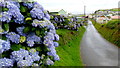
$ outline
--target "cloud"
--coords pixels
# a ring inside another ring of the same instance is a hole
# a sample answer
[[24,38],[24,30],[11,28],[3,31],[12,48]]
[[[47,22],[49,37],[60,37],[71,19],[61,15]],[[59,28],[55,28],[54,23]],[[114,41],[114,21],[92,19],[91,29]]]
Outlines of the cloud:
[[120,0],[36,0],[41,4],[42,4],[44,8],[50,11],[57,11],[61,9],[63,9],[67,11],[68,12],[78,12],[76,13],[80,12],[78,13],[83,13],[84,9],[83,11],[84,8],[84,5],[88,6],[86,7],[87,13],[92,12],[99,9],[103,9],[116,8],[118,7],[118,1]]

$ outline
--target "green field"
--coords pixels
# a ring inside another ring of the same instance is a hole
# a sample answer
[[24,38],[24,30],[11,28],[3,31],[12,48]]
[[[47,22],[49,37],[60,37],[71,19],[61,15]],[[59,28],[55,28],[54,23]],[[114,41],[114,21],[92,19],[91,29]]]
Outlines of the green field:
[[104,24],[96,23],[93,19],[92,21],[95,27],[102,36],[107,40],[119,47],[120,47],[120,23],[119,25],[120,21],[119,23],[117,20],[112,20],[107,23],[108,24]]
[[111,9],[111,11],[120,11],[120,8],[114,8],[116,9]]
[[59,34],[60,38],[59,45],[60,46],[56,48],[57,52],[57,53],[60,57],[60,61],[56,61],[54,66],[83,66],[83,65],[80,54],[80,41],[82,38],[85,31],[85,29],[86,28],[82,27],[78,30],[80,31],[75,31],[64,29],[59,29],[57,30],[57,34]]

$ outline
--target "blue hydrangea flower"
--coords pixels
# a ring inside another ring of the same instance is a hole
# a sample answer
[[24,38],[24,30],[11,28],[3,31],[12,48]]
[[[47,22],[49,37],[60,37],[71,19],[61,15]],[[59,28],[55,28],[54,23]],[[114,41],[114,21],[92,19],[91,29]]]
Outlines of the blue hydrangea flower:
[[5,66],[13,66],[14,63],[12,59],[2,58],[0,60],[0,67]]
[[47,11],[44,11],[44,17],[48,20],[50,20],[50,16]]
[[17,2],[11,1],[7,1],[3,3],[0,5],[1,6],[3,6],[8,8],[8,10],[9,11],[0,13],[0,21],[5,22],[10,22],[12,17],[13,17],[15,22],[20,24],[23,23],[24,23],[24,17],[20,12],[19,8],[19,4]]
[[55,46],[53,45],[52,45],[47,48],[51,51],[47,52],[47,54],[51,56],[55,56],[56,54]]
[[15,13],[14,16],[15,19],[14,20],[15,22],[20,24],[24,23],[24,16],[20,13]]
[[21,60],[17,62],[17,66],[21,67],[26,66],[32,66],[32,64],[33,62],[26,60]]
[[61,59],[58,57],[60,56],[56,55],[54,56],[54,60],[58,60],[57,61]]
[[6,2],[1,1],[0,4],[1,7],[5,7],[6,6]]
[[47,47],[54,45],[53,41],[49,40],[44,40],[43,44],[46,46],[49,46]]
[[35,63],[34,62],[32,66],[39,66],[39,64]]
[[46,20],[50,20],[50,16],[47,12],[46,14],[45,12],[44,17],[43,19]]
[[41,38],[39,37],[34,34],[33,35],[29,35],[27,38],[27,42],[28,46],[32,47],[32,45],[33,47],[35,43],[40,44],[41,42]]
[[59,35],[57,34],[53,35],[55,36],[55,40],[58,41],[59,41]]
[[[18,66],[24,66],[24,64],[23,63],[25,62],[25,64],[26,66],[29,66],[29,65],[31,66],[34,61],[39,61],[40,60],[40,57],[38,52],[33,52],[34,50],[33,49],[30,49],[30,51],[27,51],[28,50],[20,49],[19,51],[14,51],[12,52],[11,59],[13,59],[14,61],[17,61]],[[28,64],[27,62],[29,62]],[[36,51],[36,50],[35,50]],[[32,53],[31,53],[32,52]],[[25,59],[24,58],[25,58]]]
[[34,54],[32,55],[31,56],[33,61],[39,61],[40,60],[40,56],[38,54]]
[[33,48],[29,50],[30,55],[36,54],[40,54],[36,51],[37,50]]
[[29,8],[29,9],[33,8],[33,3],[23,3],[23,5]]
[[46,36],[44,36],[44,40],[48,40],[46,39],[50,40],[54,40],[55,38],[54,39],[54,34],[50,32],[49,33],[48,31]]
[[41,9],[43,12],[44,10],[44,9],[38,2],[34,2],[34,4],[33,2],[34,8]]
[[56,34],[56,30],[55,29],[53,30],[51,29],[48,31],[54,34]]
[[48,65],[53,65],[55,63],[53,61],[48,58],[47,57],[45,64]]
[[17,61],[20,61],[21,60],[28,55],[29,55],[29,52],[27,50],[21,49],[18,51],[13,51],[11,57],[13,59]]
[[42,19],[44,16],[44,14],[42,10],[37,8],[33,8],[30,12],[32,17],[35,18]]
[[33,57],[31,55],[27,55],[25,58],[25,60],[27,60],[31,62],[33,62]]
[[9,50],[10,48],[10,42],[9,41],[5,41],[0,39],[0,54],[4,52],[5,51]]
[[56,51],[55,50],[53,51],[47,52],[47,55],[51,56],[55,56],[56,55]]
[[40,21],[36,19],[34,20],[33,21],[32,26],[37,27],[38,25],[39,28],[43,28],[47,26],[47,25],[46,21]]
[[19,8],[14,4],[9,2],[7,2],[7,7],[9,10],[8,11],[9,15],[10,13],[12,17],[13,16],[15,22],[20,24],[23,23],[24,23],[24,17],[20,12]]
[[56,17],[54,17],[54,20],[56,21],[60,20]]
[[20,6],[19,2],[13,1],[9,1],[9,2],[15,4],[19,9],[20,7]]
[[7,12],[1,12],[0,15],[0,21],[3,22],[7,22],[7,23],[11,21],[12,16]]
[[56,54],[55,46],[51,46],[47,48],[51,51],[47,52],[47,55],[55,57],[54,58],[54,60],[60,60],[59,56]]
[[58,42],[54,42],[54,46],[57,47],[59,46],[59,43]]
[[55,30],[55,28],[53,24],[48,20],[46,20],[46,26],[48,29]]
[[24,34],[23,31],[25,27],[23,26],[21,27],[16,28],[16,32],[17,31],[19,35],[26,36],[25,32]]
[[35,44],[33,40],[29,40],[28,42],[27,40],[27,43],[29,47],[33,47],[34,45]]
[[19,35],[14,32],[11,32],[7,34],[6,37],[11,41],[17,44],[20,42],[20,35]]
[[26,58],[26,60],[29,60],[34,62],[35,61],[39,61],[40,59],[39,52],[38,52],[34,49],[30,49],[29,52],[29,54]]

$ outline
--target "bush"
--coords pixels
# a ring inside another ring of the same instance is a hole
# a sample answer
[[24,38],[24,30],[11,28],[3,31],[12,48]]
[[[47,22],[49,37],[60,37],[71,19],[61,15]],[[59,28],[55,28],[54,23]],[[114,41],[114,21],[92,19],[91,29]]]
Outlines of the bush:
[[7,1],[3,1],[5,2],[0,2],[0,7],[4,8],[2,12],[0,12],[0,21],[2,25],[0,25],[0,35],[2,35],[2,37],[0,40],[0,54],[2,54],[2,56],[0,59],[0,67],[3,66],[12,66],[16,67],[27,66],[38,66],[53,65],[56,60],[60,60],[59,56],[56,53],[55,47],[58,47],[59,44],[55,41],[58,41],[59,40],[59,36],[56,33],[56,31],[54,25],[48,20],[50,20],[50,16],[49,15],[39,3],[35,2],[23,2]]
[[61,15],[51,15],[51,22],[55,25],[56,29],[60,28],[61,29],[65,29],[74,30],[78,30],[78,29],[81,25],[80,21],[79,24],[76,17],[68,17],[70,16],[66,17]]
[[107,23],[106,26],[107,28],[114,29],[119,29],[120,27],[117,26],[120,25],[120,20],[116,19],[117,20],[112,20]]
[[[106,24],[104,24],[96,23],[93,19],[92,21],[95,27],[98,31],[105,39],[118,46],[119,48],[120,46],[120,32],[117,27],[119,27],[120,29],[120,25],[118,25],[115,29],[111,29],[106,27]],[[104,25],[103,27],[101,26]]]

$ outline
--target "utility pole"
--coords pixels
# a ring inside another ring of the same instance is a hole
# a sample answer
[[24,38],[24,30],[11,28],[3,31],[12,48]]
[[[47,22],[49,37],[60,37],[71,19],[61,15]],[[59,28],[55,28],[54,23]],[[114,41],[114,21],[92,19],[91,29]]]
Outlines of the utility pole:
[[86,6],[84,4],[84,16],[86,16]]
[[86,6],[84,4],[84,22],[86,21],[86,17],[85,19],[86,15]]

